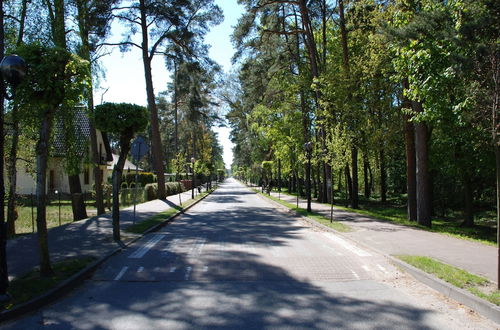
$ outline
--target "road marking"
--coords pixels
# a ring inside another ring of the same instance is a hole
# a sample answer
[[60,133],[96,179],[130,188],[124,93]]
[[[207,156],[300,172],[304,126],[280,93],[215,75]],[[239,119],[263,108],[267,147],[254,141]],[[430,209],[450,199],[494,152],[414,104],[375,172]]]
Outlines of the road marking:
[[178,243],[180,240],[179,238],[175,238],[167,244],[167,246],[163,249],[162,254],[164,256],[168,256],[172,251]]
[[136,271],[138,272],[142,272],[144,269],[144,267],[138,267],[140,268]]
[[191,265],[190,267],[189,265],[186,270],[185,277],[186,282],[188,280],[189,280],[192,269]]
[[331,253],[332,253],[336,256],[343,256],[343,254],[338,251],[338,250],[333,247],[326,244],[322,244],[322,247],[326,248],[326,249],[331,251]]
[[367,257],[371,256],[371,254],[357,247],[345,240],[331,233],[323,233],[324,236],[335,242],[340,245],[344,248],[354,253],[359,256],[363,257]]
[[380,270],[386,274],[390,274],[389,273],[386,268],[385,268],[379,264],[377,264],[377,266]]
[[208,266],[204,266],[203,271],[203,272],[207,272],[208,270]]
[[128,267],[126,266],[124,266],[114,279],[114,281],[116,281],[120,280],[128,269]]
[[163,235],[155,235],[144,245],[142,246],[127,258],[141,258],[152,248],[165,236]]
[[189,256],[196,256],[200,254],[205,244],[206,240],[206,238],[197,238],[195,242],[193,244],[191,248],[188,253]]
[[170,273],[171,273],[175,272],[177,267],[171,267],[170,269]]

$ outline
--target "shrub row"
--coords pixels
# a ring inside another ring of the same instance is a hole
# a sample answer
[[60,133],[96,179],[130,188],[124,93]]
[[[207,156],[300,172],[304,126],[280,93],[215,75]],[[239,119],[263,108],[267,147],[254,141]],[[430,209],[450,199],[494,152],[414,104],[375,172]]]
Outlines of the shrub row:
[[[153,183],[157,180],[154,174],[150,172],[139,172],[138,175],[138,183],[143,187],[148,184]],[[127,183],[128,187],[132,187],[135,186],[135,172],[131,172],[123,175],[123,179],[122,181]]]
[[[167,182],[166,184],[165,182],[165,187],[167,196],[174,195],[185,191],[185,189],[183,185],[179,182]],[[144,191],[145,196],[145,200],[150,201],[158,198],[158,190],[157,183],[150,183],[145,186]]]

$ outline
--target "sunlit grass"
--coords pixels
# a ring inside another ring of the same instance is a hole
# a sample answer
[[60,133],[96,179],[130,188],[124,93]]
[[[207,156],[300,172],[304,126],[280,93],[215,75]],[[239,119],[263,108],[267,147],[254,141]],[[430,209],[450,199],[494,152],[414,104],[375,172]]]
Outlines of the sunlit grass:
[[125,232],[135,233],[136,234],[140,234],[157,225],[162,223],[169,218],[178,212],[183,210],[210,193],[202,192],[193,199],[190,199],[184,202],[183,203],[182,207],[177,205],[171,206],[173,207],[169,209],[156,215],[130,226],[125,229]]
[[[448,219],[432,218],[432,228],[419,225],[415,222],[408,221],[407,216],[407,211],[405,205],[401,205],[399,199],[384,204],[373,199],[367,200],[360,197],[359,209],[355,209],[343,206],[341,201],[337,201],[334,207],[338,209],[372,217],[378,219],[392,222],[407,226],[411,226],[425,230],[448,235],[454,237],[480,242],[489,245],[496,245],[496,227],[491,225],[491,218],[492,214],[484,212],[480,214],[479,220],[474,227],[463,227],[459,219]],[[284,191],[284,194],[295,197],[297,196]]]
[[494,285],[488,279],[469,273],[464,270],[443,263],[429,257],[419,256],[400,255],[396,257],[409,264],[425,272],[433,275],[459,288],[467,290],[473,294],[494,304],[500,305],[500,291],[494,289]]
[[78,272],[97,259],[93,257],[83,257],[79,258],[70,259],[51,264],[54,272],[54,275],[44,277],[40,275],[39,271],[33,271],[21,277],[10,282],[8,292],[12,299],[3,307],[6,309],[10,309],[15,306],[35,298],[47,292],[51,289],[55,287],[60,283]]
[[337,221],[331,221],[330,218],[324,216],[318,213],[314,212],[307,212],[307,210],[302,208],[297,208],[295,204],[291,204],[273,196],[262,193],[255,189],[254,191],[265,197],[275,201],[288,208],[294,210],[301,215],[312,219],[326,226],[338,231],[343,232],[348,232],[352,230],[349,226]]

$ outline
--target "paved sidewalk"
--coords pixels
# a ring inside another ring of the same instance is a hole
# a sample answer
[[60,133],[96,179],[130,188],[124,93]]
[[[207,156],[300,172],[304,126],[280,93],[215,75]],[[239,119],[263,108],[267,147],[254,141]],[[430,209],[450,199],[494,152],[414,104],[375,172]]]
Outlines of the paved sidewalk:
[[[112,239],[112,232],[111,211],[103,215],[97,216],[49,229],[48,233],[51,262],[55,262],[69,257],[82,256],[92,256],[98,258],[104,257],[121,246]],[[36,232],[7,241],[8,270],[10,279],[21,276],[39,266],[38,240]],[[170,196],[165,200],[155,200],[136,205],[136,223],[140,222],[179,204],[179,194]],[[140,235],[124,233],[123,229],[134,223],[133,206],[121,209],[120,214],[120,222],[122,241],[126,243]],[[191,198],[191,189],[181,194],[182,204]]]
[[[446,263],[463,269],[467,271],[487,278],[496,283],[497,279],[497,248],[476,242],[456,238],[441,234],[426,231],[385,221],[354,213],[349,212],[334,208],[333,215],[334,221],[340,221],[352,228],[354,231],[342,234],[360,243],[375,249],[386,255],[409,255],[428,256]],[[311,210],[330,218],[330,205],[312,202]],[[280,199],[292,204],[296,205],[296,196],[280,194]],[[306,199],[299,199],[299,207],[306,209]],[[272,192],[272,196],[278,198],[278,192]]]

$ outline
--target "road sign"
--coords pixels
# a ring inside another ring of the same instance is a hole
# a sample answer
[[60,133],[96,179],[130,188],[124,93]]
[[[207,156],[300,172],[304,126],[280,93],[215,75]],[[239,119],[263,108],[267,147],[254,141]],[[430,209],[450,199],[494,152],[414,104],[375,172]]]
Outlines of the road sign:
[[143,137],[139,136],[133,141],[131,148],[131,153],[136,162],[140,160],[148,151],[148,145],[146,141]]

